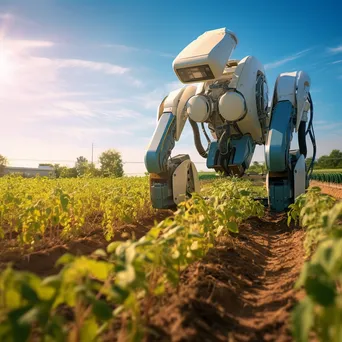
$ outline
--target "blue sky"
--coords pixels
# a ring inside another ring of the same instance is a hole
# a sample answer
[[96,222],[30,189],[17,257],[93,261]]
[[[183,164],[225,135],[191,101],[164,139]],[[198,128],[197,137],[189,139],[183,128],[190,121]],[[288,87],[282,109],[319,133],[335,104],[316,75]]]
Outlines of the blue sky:
[[[144,153],[155,127],[157,106],[170,91],[181,87],[171,67],[173,59],[188,43],[207,30],[226,27],[237,35],[239,43],[231,58],[239,59],[252,54],[266,66],[268,82],[271,92],[278,73],[303,69],[310,74],[312,85],[312,95],[315,106],[315,126],[319,155],[327,153],[333,148],[342,149],[342,30],[341,18],[342,5],[335,1],[316,2],[312,1],[261,2],[253,1],[247,2],[155,1],[25,0],[0,0],[0,115],[2,124],[0,128],[0,153],[8,157],[12,165],[37,165],[36,160],[52,160],[71,165],[80,154],[90,159],[92,142],[94,142],[94,160],[104,149],[115,148],[121,152],[125,161],[143,161]],[[191,131],[187,126],[173,154],[189,153],[194,161],[203,161],[193,147]],[[125,172],[144,172],[144,164],[125,164]],[[263,148],[257,148],[254,160],[263,161]],[[197,164],[199,169],[204,169],[204,164]]]

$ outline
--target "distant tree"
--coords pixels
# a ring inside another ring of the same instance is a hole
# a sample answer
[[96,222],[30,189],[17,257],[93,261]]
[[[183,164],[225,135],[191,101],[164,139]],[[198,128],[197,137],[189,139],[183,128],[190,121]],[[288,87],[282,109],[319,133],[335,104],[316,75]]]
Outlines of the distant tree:
[[89,163],[89,165],[86,172],[86,175],[90,177],[100,177],[101,175],[101,170],[100,170],[96,168],[94,163]]
[[2,173],[6,165],[8,165],[8,161],[7,158],[0,154],[0,173]]
[[335,149],[329,154],[331,168],[337,168],[339,164],[342,159],[342,152],[339,150]]
[[[342,166],[342,151],[335,149],[334,148],[329,155],[324,155],[318,158],[315,162],[315,169],[328,169],[341,168]],[[312,158],[308,158],[307,157],[306,162],[308,166],[312,159]]]
[[3,167],[7,165],[8,163],[8,161],[6,157],[0,154],[0,166],[4,166]]
[[77,176],[81,176],[86,174],[89,167],[89,163],[87,159],[85,157],[81,156],[79,157],[78,157],[76,162],[75,165],[76,170],[77,174]]
[[61,172],[63,168],[64,167],[59,165],[61,164],[54,164],[53,167],[54,169],[54,173],[56,178],[60,178],[61,176]]
[[53,167],[53,164],[47,163],[41,163],[40,162],[39,167],[47,167],[45,166]]
[[77,171],[75,167],[71,168],[65,167],[67,166],[62,166],[60,169],[60,178],[76,178],[77,176]]
[[99,158],[101,173],[102,176],[107,177],[121,177],[124,175],[123,166],[121,155],[119,152],[113,149],[111,149],[102,153]]

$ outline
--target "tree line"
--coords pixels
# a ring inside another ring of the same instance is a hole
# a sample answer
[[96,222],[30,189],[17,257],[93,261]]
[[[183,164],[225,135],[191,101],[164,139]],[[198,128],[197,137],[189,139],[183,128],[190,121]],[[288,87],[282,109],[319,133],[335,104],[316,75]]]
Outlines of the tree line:
[[[120,153],[114,149],[110,149],[102,153],[99,158],[99,168],[96,167],[94,163],[90,162],[83,155],[77,158],[74,166],[70,167],[58,164],[42,163],[38,166],[48,166],[53,168],[54,172],[54,176],[57,178],[72,178],[88,176],[91,177],[122,177],[124,174],[122,158]],[[4,156],[0,155],[0,169],[8,165],[8,160]]]
[[[342,169],[342,151],[341,151],[337,149],[333,149],[329,155],[324,155],[315,160],[314,167],[314,169]],[[248,169],[247,173],[251,173],[264,174],[267,172],[265,163],[260,163],[256,161],[251,164],[251,165]],[[312,161],[312,157],[306,159],[306,163],[307,167],[309,167]]]
[[[314,165],[314,169],[342,169],[342,151],[341,151],[337,149],[333,149],[329,155],[324,155],[320,157],[315,161]],[[312,158],[307,158],[306,161],[307,165],[310,165]]]

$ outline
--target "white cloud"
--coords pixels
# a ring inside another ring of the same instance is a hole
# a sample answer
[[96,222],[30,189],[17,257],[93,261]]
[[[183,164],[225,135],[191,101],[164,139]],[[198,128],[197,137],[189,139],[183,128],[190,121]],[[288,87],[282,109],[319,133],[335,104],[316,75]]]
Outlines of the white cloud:
[[104,62],[96,62],[87,60],[75,59],[54,59],[42,57],[28,57],[24,62],[26,66],[30,66],[34,68],[48,68],[56,70],[66,68],[80,68],[87,69],[93,71],[102,72],[111,75],[121,75],[130,71],[130,69],[125,67]]
[[53,128],[50,133],[61,135],[59,136],[68,137],[78,140],[86,140],[92,138],[91,140],[96,140],[105,135],[126,136],[130,136],[134,134],[132,132],[124,129],[117,129],[106,127],[95,127],[97,128],[91,127],[61,127],[57,128]]
[[309,48],[311,49],[306,49],[304,50],[287,57],[283,58],[284,59],[279,60],[269,63],[265,64],[265,68],[266,70],[271,69],[273,69],[283,65],[289,62],[297,59],[302,57],[308,52],[313,49]]
[[136,111],[135,110],[122,108],[123,109],[121,109],[114,111],[107,112],[107,115],[110,116],[112,115],[118,118],[138,118],[142,117],[142,114]]
[[319,121],[314,121],[315,128],[316,127],[319,125],[324,125],[328,123],[329,123],[329,121],[321,120],[317,120]]
[[342,60],[338,60],[331,63],[332,64],[337,64],[342,63]]
[[342,122],[333,122],[333,123],[326,121],[319,121],[315,122],[315,121],[313,122],[315,129],[315,130],[320,131],[333,131],[337,129],[339,128],[337,127],[342,127]]
[[[21,27],[25,27],[32,26],[38,27],[36,26],[42,27],[36,22],[20,16],[18,14],[14,15],[13,13],[5,12],[0,13],[1,28],[7,30],[11,25],[16,24]],[[1,30],[0,30],[0,32],[5,32]]]
[[84,60],[76,59],[51,59],[48,61],[54,65],[59,68],[83,68],[95,71],[99,71],[103,72],[107,74],[117,74],[121,75],[129,71],[130,69],[109,63],[101,62],[96,62]]
[[328,51],[331,53],[341,53],[342,51],[342,45],[339,45],[339,46],[331,48],[328,48]]
[[51,47],[55,45],[55,43],[51,41],[37,40],[19,40],[7,39],[3,39],[1,42],[2,47],[10,49],[12,51],[16,51],[16,52],[28,49],[40,48],[44,48]]
[[[49,48],[54,44],[48,41],[28,40],[6,40],[0,53],[0,118],[4,118],[8,123],[19,119],[31,122],[42,118],[82,117],[94,117],[99,113],[108,111],[99,103],[91,103],[92,94],[85,91],[67,91],[68,83],[60,74],[61,69],[70,69],[79,68],[91,71],[103,73],[113,77],[105,79],[112,85],[114,81],[122,86],[141,86],[141,82],[129,74],[130,69],[125,67],[108,63],[96,62],[78,59],[57,59],[33,56],[30,48],[37,47]],[[96,90],[100,94],[103,87],[100,83]],[[82,74],[83,77],[92,79],[88,74]],[[116,98],[110,98],[111,103],[114,104]],[[83,96],[82,100],[76,99]]]
[[175,58],[176,56],[172,54],[168,53],[161,52],[148,49],[144,49],[130,46],[119,44],[105,44],[101,46],[105,48],[110,48],[116,50],[116,51],[127,52],[140,52],[157,55],[163,57],[171,58]]
[[181,88],[185,86],[184,84],[177,80],[172,82],[161,85],[155,89],[147,93],[137,96],[134,97],[135,101],[140,102],[142,106],[146,109],[152,109],[156,111],[164,97],[168,95],[170,92]]

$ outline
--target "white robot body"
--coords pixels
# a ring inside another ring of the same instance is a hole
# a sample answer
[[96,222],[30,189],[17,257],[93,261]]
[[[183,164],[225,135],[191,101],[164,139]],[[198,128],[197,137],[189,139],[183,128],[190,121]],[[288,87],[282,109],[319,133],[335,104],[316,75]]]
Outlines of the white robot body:
[[281,73],[278,77],[276,83],[276,90],[274,95],[277,102],[287,100],[291,102],[293,106],[297,109],[296,132],[298,132],[299,127],[301,120],[307,121],[307,113],[309,109],[308,96],[310,89],[311,80],[307,73],[300,71],[299,72],[295,71],[296,72],[285,73]]
[[203,95],[193,95],[187,102],[187,113],[192,120],[196,122],[206,122],[208,119],[211,113],[211,103],[208,97],[207,97]]
[[244,98],[241,94],[234,91],[229,91],[222,95],[219,100],[219,112],[222,117],[226,120],[232,122],[237,122],[243,119],[247,111],[246,103]]
[[267,87],[263,86],[263,94],[258,95],[262,97],[263,107],[258,110],[257,106],[258,94],[256,94],[257,77],[263,77],[266,86],[266,79],[263,65],[253,56],[247,56],[240,61],[234,73],[231,81],[228,86],[233,89],[234,89],[244,97],[246,108],[246,115],[238,122],[238,126],[243,135],[249,133],[257,144],[261,144],[265,142],[265,133],[262,128],[261,121],[265,120],[265,116],[267,112],[268,100]]
[[[266,78],[263,66],[254,56],[247,56],[234,66],[224,69],[220,76],[215,79],[207,81],[198,85],[194,96],[190,97],[186,104],[186,113],[193,121],[200,122],[209,122],[214,114],[215,108],[223,121],[236,124],[234,129],[235,133],[246,134],[250,134],[253,139],[257,144],[261,144],[265,143],[267,111],[268,105],[268,98]],[[263,80],[260,86],[260,94],[256,94],[257,82],[259,76]],[[210,88],[215,84],[219,85],[213,90]],[[262,101],[261,105],[257,106],[257,101]],[[166,107],[163,109],[168,111],[171,109]]]
[[237,37],[230,31],[223,28],[206,32],[200,36],[186,47],[181,52],[176,58],[173,63],[174,70],[177,76],[182,83],[191,83],[215,79],[221,76],[226,64],[226,63],[237,44]]
[[[250,165],[256,144],[265,145],[266,164],[269,172],[267,176],[267,190],[271,209],[282,211],[300,194],[304,192],[308,184],[309,172],[305,167],[306,147],[306,136],[309,132],[315,150],[314,135],[312,125],[313,104],[309,93],[310,79],[305,72],[296,72],[280,74],[276,82],[271,108],[268,104],[269,100],[267,81],[263,65],[254,56],[247,56],[241,60],[230,60],[231,55],[237,44],[237,39],[234,33],[224,28],[206,32],[191,43],[177,56],[173,63],[173,68],[179,80],[187,86],[172,92],[163,100],[158,109],[158,124],[145,157],[145,163],[151,179],[151,198],[155,208],[167,208],[182,201],[198,188],[196,168],[187,154],[169,158],[175,142],[179,140],[187,118],[193,129],[195,146],[200,155],[207,160],[207,167],[227,175],[241,176]],[[290,151],[293,130],[298,132],[299,150]],[[202,129],[208,143],[207,150],[203,147],[197,123],[201,123]],[[308,129],[305,128],[309,109],[311,114]],[[206,123],[214,140],[211,140],[205,130]],[[309,168],[312,173],[313,161]]]

